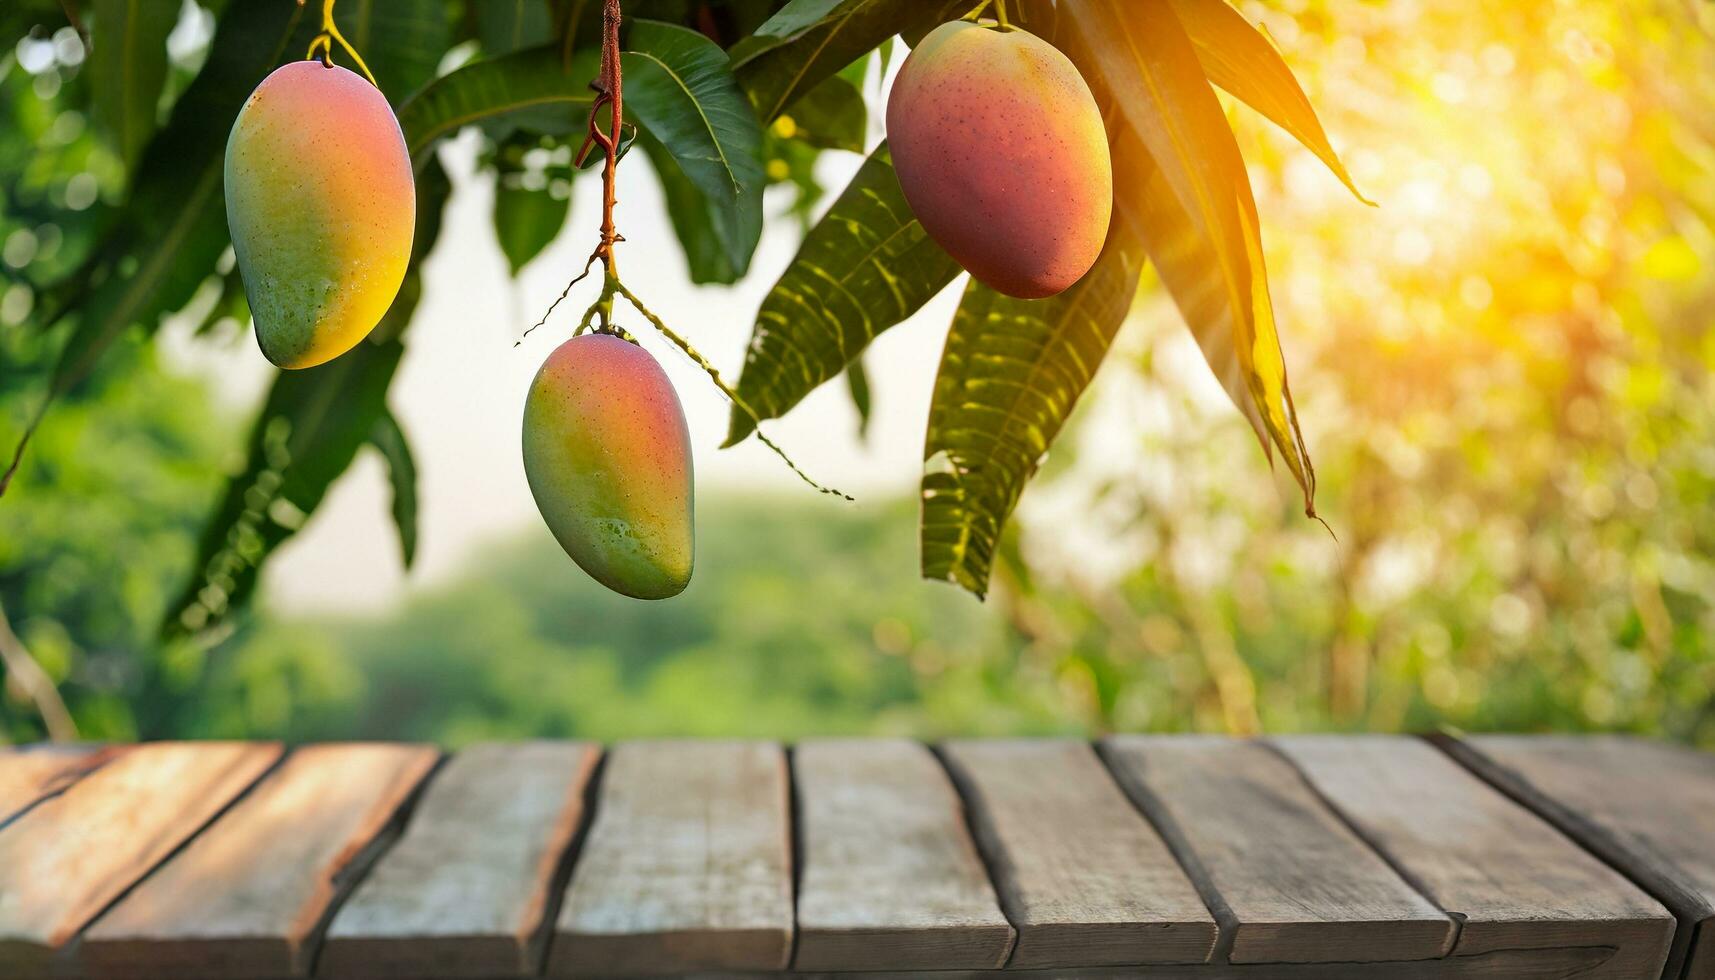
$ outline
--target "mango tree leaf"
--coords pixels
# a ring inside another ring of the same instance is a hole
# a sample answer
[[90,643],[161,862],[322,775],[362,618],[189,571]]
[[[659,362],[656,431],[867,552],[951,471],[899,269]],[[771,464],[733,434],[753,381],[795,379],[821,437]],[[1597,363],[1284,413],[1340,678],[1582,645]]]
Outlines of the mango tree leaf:
[[1374,205],[1360,192],[1331,145],[1315,109],[1271,39],[1224,0],[1171,0],[1175,13],[1194,45],[1196,55],[1208,79],[1286,130],[1325,163],[1359,201]]
[[434,0],[367,0],[358,4],[346,3],[337,8],[336,18],[341,31],[364,58],[380,88],[396,108],[433,78],[440,61],[450,42],[450,30],[444,5]]
[[385,406],[385,396],[403,349],[397,340],[377,345],[366,341],[344,355],[316,368],[279,372],[252,433],[249,468],[229,484],[224,499],[205,528],[192,581],[171,612],[162,629],[168,637],[201,634],[217,626],[227,613],[247,601],[264,558],[305,524],[331,484],[347,468]]
[[[819,223],[807,234],[795,258],[760,306],[737,391],[762,419],[778,417],[821,384],[837,376],[881,332],[909,317],[960,273],[957,264],[929,238],[905,202],[885,141],[875,150]],[[748,414],[733,410],[725,446],[741,441],[756,426]]]
[[763,123],[769,123],[805,93],[897,33],[930,26],[963,13],[973,4],[962,0],[792,0],[733,50],[733,68]]
[[368,435],[368,442],[377,449],[387,464],[392,495],[391,511],[399,534],[403,566],[408,569],[412,566],[418,538],[418,508],[416,467],[405,433],[393,414],[384,407]]
[[955,316],[936,380],[925,447],[920,534],[922,575],[926,578],[952,581],[980,597],[985,595],[1002,531],[1028,480],[1034,475],[1068,416],[1095,374],[1134,298],[1143,264],[1143,249],[1127,229],[1117,226],[1092,270],[1062,293],[1040,300],[1014,300],[972,280]]
[[860,440],[867,437],[871,417],[872,401],[871,386],[868,371],[863,357],[853,359],[846,367],[845,374],[848,386],[848,392],[859,420],[858,433]]
[[862,152],[867,131],[867,110],[859,86],[842,75],[834,75],[824,80],[791,105],[776,124],[786,119],[791,121],[786,133],[819,148]]
[[[1147,219],[1150,206],[1136,192],[1151,179],[1134,163],[1147,154],[1214,260],[1212,271],[1229,316],[1218,322],[1190,319],[1208,300],[1206,296],[1173,294],[1205,352],[1223,349],[1228,340],[1220,333],[1229,323],[1243,386],[1268,439],[1281,453],[1302,490],[1307,514],[1314,517],[1315,474],[1299,430],[1262,263],[1259,221],[1243,161],[1219,103],[1171,6],[1157,5],[1146,19],[1120,0],[1090,0],[1069,19],[1073,60],[1084,59],[1086,77],[1096,73],[1121,118],[1114,140],[1117,186],[1135,189],[1118,195],[1123,220],[1134,224],[1157,263],[1172,244]],[[1211,363],[1218,377],[1226,372],[1224,364]]]
[[[263,562],[308,521],[335,479],[346,471],[363,443],[371,440],[386,409],[386,395],[403,352],[402,337],[421,297],[421,264],[439,237],[444,206],[452,190],[443,169],[432,159],[418,174],[416,235],[406,276],[398,297],[370,336],[346,354],[315,368],[278,372],[251,432],[248,460],[244,471],[230,480],[221,501],[203,530],[193,575],[179,601],[170,606],[161,630],[166,637],[213,636],[229,613],[249,600]],[[409,561],[416,535],[401,524],[401,540]],[[394,467],[395,513],[399,507],[399,471]]]
[[690,279],[695,284],[731,284],[743,275],[724,242],[742,237],[743,230],[736,227],[742,214],[733,209],[719,207],[686,177],[668,150],[659,141],[643,133],[638,139],[661,186],[665,205],[678,242],[684,254]]
[[554,23],[546,0],[485,0],[472,6],[476,21],[477,35],[485,55],[490,58],[520,50],[545,44],[553,39]]
[[178,20],[179,5],[161,0],[95,0],[91,7],[94,26],[89,64],[96,118],[119,152],[129,172],[134,167],[156,127],[158,102],[166,76],[167,64],[166,38]]
[[630,23],[623,58],[625,105],[641,125],[669,152],[686,179],[706,197],[714,209],[713,229],[737,275],[747,270],[762,231],[762,194],[765,182],[761,158],[761,129],[728,64],[726,53],[699,33],[675,25],[641,20]]
[[466,125],[520,115],[528,116],[531,129],[545,133],[566,133],[582,130],[596,94],[588,87],[598,68],[596,52],[579,51],[566,63],[556,45],[545,45],[466,65],[430,83],[400,107],[399,118],[409,152],[418,167],[439,138],[453,134]]
[[569,213],[570,198],[556,198],[546,189],[534,190],[502,184],[497,186],[493,217],[498,243],[508,262],[510,274],[514,277],[555,238],[563,226]]

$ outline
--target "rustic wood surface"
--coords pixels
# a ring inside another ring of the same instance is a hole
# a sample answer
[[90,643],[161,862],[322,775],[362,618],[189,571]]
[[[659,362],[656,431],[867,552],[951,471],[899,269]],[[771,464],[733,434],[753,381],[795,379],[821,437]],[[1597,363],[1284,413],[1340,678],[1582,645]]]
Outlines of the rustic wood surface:
[[1405,736],[1367,735],[1346,737],[1298,736],[1275,740],[1285,754],[1370,843],[1440,907],[1459,916],[1463,924],[1453,951],[1462,955],[1514,948],[1597,945],[1614,947],[1619,953],[1591,977],[1641,977],[1661,974],[1675,922],[1664,906],[1520,805],[1503,796],[1425,741]]
[[1014,936],[967,829],[961,801],[936,758],[920,743],[893,739],[829,740],[803,742],[793,754],[803,862],[797,908],[799,939],[794,968],[809,971],[828,969],[914,970],[996,968],[1006,963]]
[[271,978],[308,975],[317,934],[346,888],[361,874],[386,828],[437,761],[439,752],[429,747],[387,744],[330,744],[297,749],[226,814],[100,918],[85,936],[79,954],[89,976],[138,978]]
[[935,749],[901,739],[816,739],[790,750],[774,742],[636,741],[607,750],[574,741],[475,746],[443,762],[431,747],[371,744],[307,746],[284,756],[275,744],[164,743],[99,750],[0,750],[0,785],[25,803],[0,825],[0,979],[317,977],[338,980],[564,975],[853,976],[1180,978],[1187,980],[1437,980],[1441,978],[1715,978],[1715,755],[1623,738],[1304,736],[1251,741],[1211,737],[1117,736],[1096,745],[1064,739],[955,740]]
[[1446,740],[1443,746],[1481,775],[1552,822],[1580,844],[1620,870],[1666,904],[1679,920],[1665,975],[1698,980],[1715,980],[1715,756],[1661,743],[1617,736],[1595,737],[1486,735],[1464,741]]
[[1210,957],[1216,937],[1216,925],[1202,898],[1158,835],[1118,788],[1090,746],[1078,740],[1020,740],[950,741],[942,753],[969,807],[973,828],[988,859],[1004,911],[1018,932],[1010,968],[1124,965],[1148,963],[1202,963]]
[[593,824],[566,892],[549,955],[549,974],[641,974],[724,969],[782,969],[788,964],[793,926],[788,783],[783,748],[773,743],[728,741],[650,741],[623,743],[613,750],[602,775]]
[[329,928],[317,969],[323,976],[493,977],[533,976],[541,965],[549,924],[545,917],[557,901],[560,865],[582,820],[586,787],[601,751],[593,742],[534,742],[514,745],[480,745],[463,750],[437,773],[417,805],[403,834],[342,906]]
[[28,807],[45,797],[61,791],[77,779],[112,758],[122,749],[89,744],[60,745],[46,744],[20,748],[0,749],[0,826],[4,824]]
[[1292,767],[1264,744],[1220,737],[1178,736],[1123,736],[1107,739],[1102,747],[1121,783],[1177,845],[1194,878],[1201,878],[1228,935],[1221,949],[1233,963],[1427,959],[1443,955],[1451,944],[1454,923],[1381,860],[1316,796]]
[[62,949],[93,917],[198,830],[278,759],[280,747],[265,743],[163,743],[135,748],[31,809],[0,831],[0,976],[23,977],[66,971]]

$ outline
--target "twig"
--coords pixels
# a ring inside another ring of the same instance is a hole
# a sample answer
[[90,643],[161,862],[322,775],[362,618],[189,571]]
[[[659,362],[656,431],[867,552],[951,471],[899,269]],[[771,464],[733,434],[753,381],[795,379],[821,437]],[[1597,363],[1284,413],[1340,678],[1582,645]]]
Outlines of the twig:
[[42,718],[50,738],[56,742],[74,741],[79,737],[76,725],[51,679],[31,654],[13,630],[2,605],[0,607],[0,660],[9,675],[33,702]]

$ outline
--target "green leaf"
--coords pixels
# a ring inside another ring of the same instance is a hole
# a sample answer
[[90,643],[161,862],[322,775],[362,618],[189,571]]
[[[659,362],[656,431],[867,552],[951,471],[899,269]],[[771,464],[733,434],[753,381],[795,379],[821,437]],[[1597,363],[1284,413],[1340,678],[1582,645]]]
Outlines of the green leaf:
[[[403,351],[401,340],[421,297],[421,264],[439,237],[450,184],[440,164],[431,161],[418,175],[416,233],[410,263],[398,297],[369,337],[344,355],[315,368],[278,372],[251,432],[247,467],[230,481],[220,503],[205,526],[192,578],[178,602],[171,606],[161,629],[165,636],[212,635],[231,611],[242,606],[253,593],[260,568],[275,549],[303,526],[364,443],[371,440],[386,409],[386,395]],[[414,534],[401,525],[401,538],[408,560],[414,549]],[[394,464],[395,514],[400,509],[399,468]]]
[[[760,306],[737,391],[762,419],[778,417],[821,384],[837,376],[881,332],[909,317],[960,273],[957,264],[928,237],[906,204],[885,142],[879,145],[820,222],[807,234],[795,258]],[[731,414],[726,445],[736,444],[756,427],[751,417],[736,409]]]
[[724,51],[697,32],[670,24],[642,20],[631,23],[622,60],[625,76],[625,103],[640,124],[669,151],[687,180],[697,187],[716,209],[715,230],[739,276],[746,271],[761,233],[764,175],[761,160],[761,130],[749,104],[733,76]]
[[554,25],[546,0],[483,0],[471,5],[476,19],[477,35],[486,56],[490,58],[527,48],[545,44],[553,39]]
[[493,217],[498,243],[508,262],[510,274],[514,277],[555,238],[563,226],[569,213],[570,198],[556,198],[546,189],[532,190],[509,184],[507,175],[503,175],[497,183]]
[[951,582],[984,597],[1004,524],[1106,354],[1134,298],[1143,263],[1143,250],[1127,230],[1116,229],[1090,272],[1065,291],[1047,299],[1023,300],[1007,297],[972,280],[954,318],[936,380],[925,447],[920,534],[922,576]]
[[871,386],[867,368],[862,356],[854,359],[847,365],[844,373],[848,386],[848,392],[859,419],[858,432],[860,440],[867,438],[871,417],[872,401]]
[[1208,79],[1280,126],[1321,159],[1359,201],[1373,205],[1358,189],[1330,143],[1318,115],[1277,48],[1266,34],[1223,0],[1171,0],[1174,11],[1194,45],[1196,55]]
[[446,10],[441,0],[363,0],[354,4],[348,0],[336,8],[336,21],[345,36],[363,57],[390,103],[396,107],[432,80],[451,39]]
[[933,25],[964,13],[972,4],[963,0],[792,0],[733,51],[734,70],[764,123],[769,123],[800,97],[895,34]]
[[582,130],[595,95],[588,85],[599,69],[595,51],[576,51],[568,64],[555,45],[546,45],[468,64],[430,83],[400,106],[399,119],[410,154],[419,167],[436,141],[470,124],[527,115],[531,128],[544,133],[567,133]]
[[167,64],[166,38],[178,20],[179,4],[157,0],[95,0],[91,7],[94,26],[89,64],[96,118],[119,152],[129,172],[134,167],[156,127],[157,106],[166,76]]
[[348,466],[385,408],[385,396],[403,349],[396,340],[379,345],[365,342],[333,361],[311,369],[279,372],[252,432],[249,467],[231,482],[212,520],[205,527],[192,580],[162,626],[167,637],[202,634],[216,627],[231,610],[245,603],[253,591],[261,564],[277,546],[297,532],[322,500],[329,486]]
[[[1204,352],[1234,348],[1242,384],[1267,439],[1279,450],[1303,492],[1306,514],[1314,516],[1315,475],[1293,407],[1262,259],[1260,225],[1247,175],[1235,140],[1191,43],[1169,5],[1157,5],[1146,19],[1121,0],[1092,0],[1078,7],[1070,25],[1074,60],[1084,59],[1087,76],[1096,73],[1125,125],[1117,127],[1113,148],[1122,219],[1135,227],[1158,266],[1178,260],[1170,252],[1186,235],[1150,219],[1173,210],[1146,198],[1150,177],[1140,162],[1147,154],[1188,221],[1191,236],[1207,243],[1213,263],[1198,278],[1216,289],[1227,315],[1206,320],[1207,295],[1173,292]],[[1210,364],[1219,378],[1231,369],[1213,360]]]
[[666,207],[677,240],[685,256],[691,282],[698,284],[728,284],[738,281],[743,271],[736,266],[725,242],[743,237],[746,232],[736,226],[742,214],[732,209],[718,207],[688,179],[672,156],[661,143],[644,133],[639,141],[661,186]]
[[399,534],[403,566],[408,569],[412,566],[418,535],[417,514],[418,510],[416,466],[405,433],[392,412],[383,408],[367,439],[381,454],[388,467],[392,498],[391,511]]
[[791,105],[776,124],[789,118],[792,125],[785,131],[815,147],[862,153],[867,132],[867,110],[859,86],[840,74],[824,80]]

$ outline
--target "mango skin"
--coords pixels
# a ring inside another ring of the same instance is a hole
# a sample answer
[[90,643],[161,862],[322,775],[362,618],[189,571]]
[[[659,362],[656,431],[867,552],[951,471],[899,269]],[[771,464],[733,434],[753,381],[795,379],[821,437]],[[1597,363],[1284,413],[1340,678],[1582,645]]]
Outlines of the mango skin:
[[586,334],[563,343],[546,359],[529,388],[523,416],[523,464],[530,488],[545,522],[568,555],[591,576],[615,592],[641,599],[663,599],[683,592],[690,580],[693,562],[693,494],[691,445],[683,408],[665,372],[644,349],[612,335]]
[[398,293],[410,257],[415,221],[415,194],[412,167],[400,127],[383,94],[362,77],[344,68],[299,60],[276,69],[253,92],[235,119],[225,157],[225,193],[229,228],[262,353],[281,368],[307,368],[330,360],[355,346],[377,324]]
[[1069,59],[1048,43],[1024,30],[999,31],[960,20],[942,25],[927,35],[902,65],[889,97],[885,120],[893,161],[906,199],[927,233],[979,281],[1007,295],[1028,299],[1053,295],[1072,285],[1092,267],[1106,239],[1113,203],[1112,163],[1100,111],[1086,83]]

